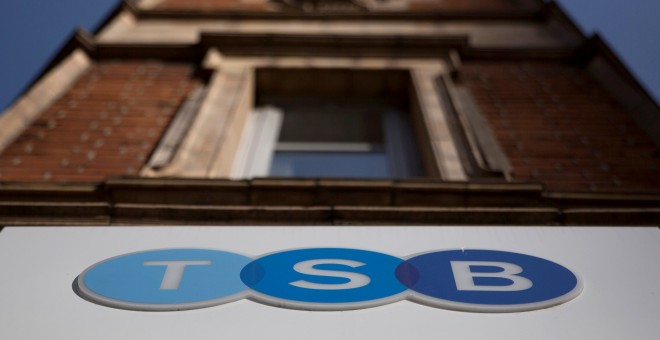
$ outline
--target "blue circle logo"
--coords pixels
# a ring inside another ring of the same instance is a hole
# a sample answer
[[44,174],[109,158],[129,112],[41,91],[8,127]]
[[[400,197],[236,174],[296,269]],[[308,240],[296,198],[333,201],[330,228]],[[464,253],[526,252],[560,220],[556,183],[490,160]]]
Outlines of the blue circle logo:
[[244,268],[241,273],[241,278],[245,284],[257,293],[256,299],[264,303],[292,308],[338,310],[365,308],[385,304],[398,299],[396,296],[408,289],[395,276],[396,269],[404,260],[385,254],[363,250],[336,248],[316,248],[285,251],[265,256],[254,261]]
[[386,254],[366,250],[339,248],[311,248],[281,251],[255,259],[225,251],[201,249],[167,249],[126,254],[100,262],[86,269],[75,281],[79,295],[92,302],[116,308],[150,311],[165,311],[203,308],[247,298],[270,305],[287,308],[311,310],[347,310],[373,307],[406,299],[434,307],[473,312],[516,312],[546,308],[566,302],[578,296],[582,290],[582,283],[574,273],[557,263],[534,256],[504,251],[471,249],[436,251],[415,255],[405,260]]
[[79,293],[88,300],[112,307],[137,310],[182,310],[206,307],[242,299],[247,288],[239,278],[240,271],[253,259],[238,254],[215,250],[193,249],[168,249],[134,253],[112,258],[94,265],[80,275],[77,281]]
[[553,262],[533,256],[509,252],[486,250],[454,250],[431,252],[415,256],[407,260],[397,268],[397,278],[412,290],[411,300],[442,308],[478,312],[512,312],[545,308],[571,300],[579,294],[582,288],[579,279],[569,270]]

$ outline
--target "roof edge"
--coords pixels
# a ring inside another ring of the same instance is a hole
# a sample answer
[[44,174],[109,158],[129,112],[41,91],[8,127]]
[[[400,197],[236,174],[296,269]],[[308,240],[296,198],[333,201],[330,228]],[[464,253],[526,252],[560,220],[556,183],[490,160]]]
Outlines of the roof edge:
[[537,21],[542,18],[540,10],[517,10],[505,12],[489,11],[449,11],[445,10],[417,11],[370,11],[348,12],[315,12],[293,11],[254,11],[244,10],[240,11],[234,10],[183,9],[179,10],[163,9],[144,9],[133,6],[136,16],[141,19],[230,19],[243,20],[247,19],[276,20],[394,20],[475,20]]
[[585,40],[584,44],[578,48],[577,56],[578,62],[586,66],[590,61],[599,56],[602,56],[615,70],[619,74],[636,90],[640,93],[650,102],[654,104],[656,110],[660,110],[660,105],[650,93],[646,87],[642,84],[618,55],[598,33],[596,33]]

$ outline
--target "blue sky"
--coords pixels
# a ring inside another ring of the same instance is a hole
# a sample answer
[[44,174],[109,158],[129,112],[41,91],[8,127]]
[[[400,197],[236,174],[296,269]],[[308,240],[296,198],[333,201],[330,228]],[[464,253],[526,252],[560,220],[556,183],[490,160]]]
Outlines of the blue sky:
[[[82,27],[89,31],[93,31],[116,5],[119,0],[5,0],[0,5],[0,90],[0,111],[4,111],[41,71],[52,57],[68,39],[77,27]],[[558,0],[588,36],[597,30],[655,98],[660,103],[660,0]]]

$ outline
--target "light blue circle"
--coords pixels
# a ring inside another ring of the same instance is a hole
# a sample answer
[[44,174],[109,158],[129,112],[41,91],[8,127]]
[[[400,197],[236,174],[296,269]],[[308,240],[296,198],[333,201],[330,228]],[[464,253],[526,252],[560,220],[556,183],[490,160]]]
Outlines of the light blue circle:
[[[253,290],[261,294],[261,302],[292,308],[330,310],[334,305],[338,309],[364,308],[391,302],[387,299],[408,290],[405,286],[396,279],[395,270],[404,261],[396,257],[376,252],[355,249],[335,248],[311,248],[285,251],[264,256],[247,265],[240,274],[243,282]],[[316,272],[314,273],[296,271],[295,266],[302,263],[317,263],[309,266]],[[352,288],[341,288],[358,282],[350,278],[356,276],[369,279]],[[325,288],[306,288],[297,284],[304,281],[306,285],[319,285]],[[351,261],[352,265],[345,264],[346,261]]]
[[[225,251],[198,249],[167,249],[135,253],[118,256],[93,265],[82,274],[77,281],[81,295],[94,302],[119,308],[139,310],[175,310],[200,308],[235,300],[240,298],[247,288],[240,279],[239,275],[242,268],[253,260],[249,257]],[[170,279],[167,283],[166,276]]]

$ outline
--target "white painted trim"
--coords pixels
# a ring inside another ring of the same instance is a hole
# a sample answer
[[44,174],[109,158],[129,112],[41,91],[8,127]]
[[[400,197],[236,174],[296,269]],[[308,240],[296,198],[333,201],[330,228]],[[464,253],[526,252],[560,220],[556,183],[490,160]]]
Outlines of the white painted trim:
[[232,169],[232,178],[236,179],[241,178],[268,177],[274,150],[278,140],[283,118],[283,114],[280,109],[273,107],[257,108],[251,113],[238,150],[237,156]]
[[253,114],[249,114],[246,121],[237,150],[232,166],[230,174],[230,179],[236,180],[245,178],[246,170],[250,155],[249,156],[256,123],[256,118]]

